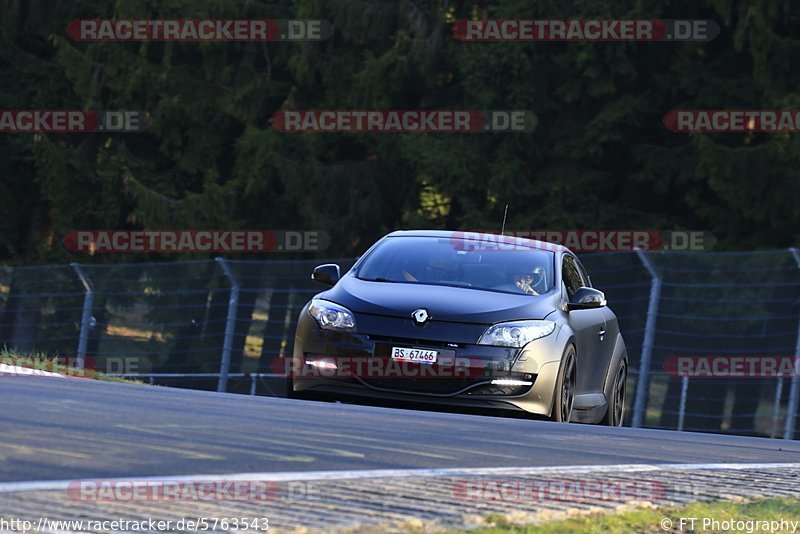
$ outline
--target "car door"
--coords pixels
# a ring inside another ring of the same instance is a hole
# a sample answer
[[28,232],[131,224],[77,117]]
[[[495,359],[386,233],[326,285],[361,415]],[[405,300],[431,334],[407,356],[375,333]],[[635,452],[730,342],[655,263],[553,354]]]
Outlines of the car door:
[[[619,333],[619,327],[617,319],[615,315],[607,305],[599,309],[602,311],[604,320],[604,335],[599,335],[600,347],[592,363],[593,367],[591,390],[598,392],[603,390],[609,364],[613,355],[616,340]],[[578,260],[577,265],[585,281],[587,287],[593,287],[589,274],[581,262]]]
[[[605,332],[605,316],[602,308],[581,310],[572,310],[568,312],[568,321],[575,334],[576,341],[577,375],[577,393],[601,392],[607,366],[604,348],[606,339]],[[581,267],[577,259],[570,254],[564,254],[562,261],[562,279],[567,299],[571,300],[576,291],[581,287],[589,287],[590,282],[581,271]]]

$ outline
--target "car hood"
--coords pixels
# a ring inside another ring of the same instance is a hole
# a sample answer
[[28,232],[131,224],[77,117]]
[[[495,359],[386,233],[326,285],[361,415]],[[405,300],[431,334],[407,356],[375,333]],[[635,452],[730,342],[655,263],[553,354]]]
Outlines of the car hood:
[[465,288],[432,285],[366,281],[360,280],[351,275],[341,279],[335,287],[318,295],[318,297],[338,303],[357,313],[409,318],[414,311],[420,308],[427,309],[432,321],[444,321],[470,323],[491,324],[504,321],[526,319],[542,319],[555,310],[558,295],[555,291],[539,296],[521,295]]

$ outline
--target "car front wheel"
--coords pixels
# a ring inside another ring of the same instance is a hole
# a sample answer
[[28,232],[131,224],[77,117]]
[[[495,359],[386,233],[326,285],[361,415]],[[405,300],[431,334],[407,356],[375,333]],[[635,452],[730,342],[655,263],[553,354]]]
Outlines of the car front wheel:
[[624,418],[624,411],[626,395],[627,366],[623,358],[620,362],[615,377],[612,391],[608,403],[608,408],[606,414],[599,424],[617,427],[622,426]]
[[576,380],[575,351],[574,346],[570,345],[567,350],[563,359],[555,390],[554,401],[554,405],[552,419],[557,422],[569,422],[572,412],[574,401]]

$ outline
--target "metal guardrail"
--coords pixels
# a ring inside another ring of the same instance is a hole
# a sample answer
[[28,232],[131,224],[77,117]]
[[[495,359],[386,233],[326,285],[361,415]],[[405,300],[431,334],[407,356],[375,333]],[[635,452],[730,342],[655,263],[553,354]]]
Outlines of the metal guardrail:
[[[219,381],[222,377],[222,373],[109,373],[104,376],[127,379],[133,379],[148,378],[151,385],[155,385],[155,379],[182,378],[217,378]],[[226,378],[249,378],[251,381],[250,395],[254,396],[256,393],[257,380],[261,378],[286,378],[287,375],[271,373],[227,373]]]

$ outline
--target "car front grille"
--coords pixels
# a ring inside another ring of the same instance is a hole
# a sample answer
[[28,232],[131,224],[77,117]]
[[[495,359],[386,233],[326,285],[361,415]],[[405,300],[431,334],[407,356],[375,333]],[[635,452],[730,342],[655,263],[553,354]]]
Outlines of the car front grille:
[[453,395],[478,382],[473,378],[453,378],[449,377],[433,378],[414,378],[403,377],[399,378],[374,378],[362,379],[363,382],[369,386],[380,389],[412,393],[422,393],[438,395]]

